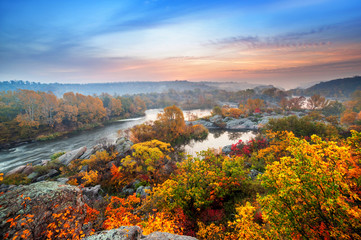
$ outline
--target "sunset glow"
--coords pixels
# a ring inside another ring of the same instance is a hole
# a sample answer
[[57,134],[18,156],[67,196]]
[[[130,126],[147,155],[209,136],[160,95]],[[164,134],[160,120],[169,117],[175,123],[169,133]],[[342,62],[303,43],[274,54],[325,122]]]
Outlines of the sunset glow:
[[357,0],[298,0],[290,1],[280,0],[268,1],[264,0],[250,1],[168,1],[162,0],[134,1],[12,1],[0,0],[0,82],[17,79],[39,82],[81,83],[90,82],[143,81],[185,80],[194,81],[246,81],[252,83],[265,83],[288,88],[296,87],[305,83],[357,75],[361,75],[361,2]]

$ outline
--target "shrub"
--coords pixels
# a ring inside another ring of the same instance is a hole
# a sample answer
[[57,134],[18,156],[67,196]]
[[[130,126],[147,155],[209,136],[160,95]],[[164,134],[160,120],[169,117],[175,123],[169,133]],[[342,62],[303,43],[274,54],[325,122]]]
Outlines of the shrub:
[[65,152],[56,152],[58,153],[54,153],[50,158],[52,160],[54,160],[65,154]]

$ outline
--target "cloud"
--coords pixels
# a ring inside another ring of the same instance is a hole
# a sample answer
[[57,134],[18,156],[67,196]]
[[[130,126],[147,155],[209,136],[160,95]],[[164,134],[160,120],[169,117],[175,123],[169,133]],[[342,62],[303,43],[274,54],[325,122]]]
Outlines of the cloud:
[[204,46],[214,46],[218,48],[252,49],[262,49],[285,48],[305,48],[329,45],[333,43],[358,42],[361,40],[361,27],[360,23],[361,19],[357,18],[354,19],[332,24],[325,25],[315,28],[310,29],[284,33],[271,36],[253,35],[239,35],[231,37],[212,40],[208,41]]
[[348,71],[353,70],[361,72],[361,56],[360,58],[351,60],[331,62],[327,63],[301,66],[280,68],[264,69],[251,70],[247,69],[230,69],[224,71],[226,72],[235,72],[257,74],[287,74],[304,73],[319,72],[323,73],[331,71]]
[[279,48],[305,48],[309,47],[322,46],[330,44],[330,41],[324,41],[317,39],[323,33],[331,30],[336,28],[331,26],[323,26],[316,29],[312,29],[308,31],[292,32],[284,34],[277,35],[269,37],[253,36],[236,36],[227,38],[212,40],[207,43],[206,46],[213,45],[222,48],[231,48],[235,47],[251,49]]

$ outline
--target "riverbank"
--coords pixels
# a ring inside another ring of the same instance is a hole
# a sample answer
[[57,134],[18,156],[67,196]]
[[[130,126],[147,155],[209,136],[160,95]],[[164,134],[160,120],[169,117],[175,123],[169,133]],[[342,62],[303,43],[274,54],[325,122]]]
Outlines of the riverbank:
[[60,139],[69,137],[74,134],[78,134],[82,132],[91,130],[104,127],[112,124],[117,123],[122,120],[126,121],[133,118],[145,117],[145,113],[143,114],[137,114],[133,115],[128,118],[120,117],[116,117],[105,121],[100,123],[95,123],[85,124],[80,127],[76,128],[68,129],[63,129],[59,131],[53,132],[44,132],[40,133],[36,136],[30,138],[22,139],[17,139],[19,140],[4,143],[0,143],[0,150],[9,150],[13,148],[21,146],[26,144],[38,142],[46,142],[52,140]]

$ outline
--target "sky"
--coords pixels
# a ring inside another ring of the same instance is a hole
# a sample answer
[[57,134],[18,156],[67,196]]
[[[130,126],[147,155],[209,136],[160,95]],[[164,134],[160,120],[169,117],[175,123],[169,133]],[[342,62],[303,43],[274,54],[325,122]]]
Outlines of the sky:
[[361,75],[361,0],[206,0],[116,0],[0,0],[0,81],[23,80],[47,83],[51,82],[74,83],[135,81],[163,81],[178,80],[201,81],[234,81],[275,85],[286,88],[291,88],[310,83],[357,75]]

